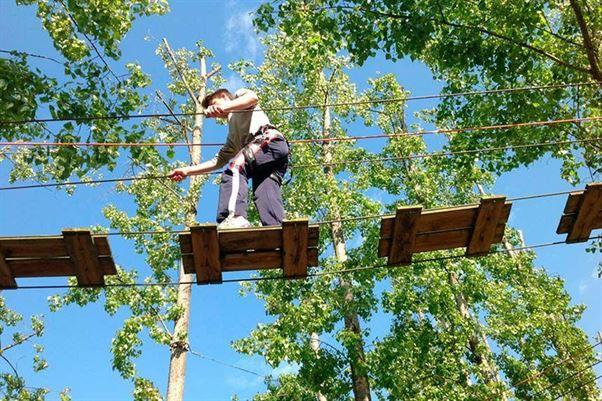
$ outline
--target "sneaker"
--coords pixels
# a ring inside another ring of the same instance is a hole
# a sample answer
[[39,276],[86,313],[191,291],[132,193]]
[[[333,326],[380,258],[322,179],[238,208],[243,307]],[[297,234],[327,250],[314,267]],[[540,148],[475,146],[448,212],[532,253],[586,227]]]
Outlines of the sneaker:
[[246,228],[251,227],[250,223],[245,217],[241,216],[229,216],[219,224],[217,228],[221,230],[221,229],[225,229]]

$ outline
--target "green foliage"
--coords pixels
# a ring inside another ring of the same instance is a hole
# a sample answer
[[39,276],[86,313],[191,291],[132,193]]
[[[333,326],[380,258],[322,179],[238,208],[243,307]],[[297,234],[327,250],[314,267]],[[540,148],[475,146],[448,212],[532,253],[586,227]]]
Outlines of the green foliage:
[[[118,76],[99,57],[108,56],[117,60],[120,54],[118,44],[137,17],[165,13],[168,9],[166,1],[143,0],[107,2],[103,1],[68,1],[24,0],[17,3],[38,6],[38,16],[65,61],[13,51],[7,58],[0,58],[0,89],[0,121],[39,119],[41,112],[55,118],[102,117],[133,114],[142,110],[148,100],[139,91],[150,84],[150,80],[136,63],[125,64],[126,74]],[[52,179],[64,181],[74,174],[83,179],[103,168],[113,171],[121,154],[117,148],[62,147],[58,148],[21,148],[11,158],[13,165],[10,181],[32,178],[42,182]],[[44,123],[26,124],[1,124],[0,138],[7,141],[92,142],[138,142],[145,138],[145,128],[139,125],[114,119],[94,120],[83,119],[48,126]],[[48,75],[51,69],[36,67],[35,61],[41,63],[53,63],[61,65],[64,74],[55,76]],[[130,156],[139,158],[153,152],[148,150],[130,149]],[[92,52],[91,43],[95,43],[97,49]]]
[[[181,255],[177,235],[170,232],[179,230],[188,223],[187,219],[199,200],[202,187],[207,181],[207,176],[198,178],[187,190],[170,181],[152,179],[132,181],[128,186],[120,182],[115,188],[116,195],[130,199],[134,206],[134,213],[126,212],[114,204],[108,204],[102,209],[111,229],[127,233],[122,236],[131,242],[135,252],[145,256],[146,266],[141,268],[130,267],[118,267],[117,276],[106,277],[107,284],[162,283],[170,283],[178,280]],[[81,306],[96,302],[103,302],[106,313],[112,317],[119,311],[127,310],[127,317],[111,342],[112,366],[124,379],[132,381],[134,386],[133,397],[136,401],[157,401],[162,399],[160,392],[151,381],[142,377],[136,366],[136,361],[143,353],[146,335],[156,344],[168,347],[179,341],[187,343],[187,333],[180,333],[184,338],[176,337],[173,332],[174,322],[182,316],[183,308],[177,304],[177,286],[157,286],[131,287],[114,286],[101,289],[84,289],[72,288],[65,294],[53,296],[49,300],[52,310],[56,311],[67,305],[74,304]],[[153,149],[141,148],[133,151],[130,158],[132,174],[143,176],[162,175],[171,168],[174,152],[159,152]],[[195,53],[181,48],[174,51],[179,67],[196,92],[202,83],[199,69],[190,66],[198,65],[199,57],[211,55],[210,51],[198,43]],[[156,52],[165,62],[173,81],[168,85],[172,98],[166,100],[175,111],[194,111],[192,101],[188,99],[178,105],[181,96],[187,96],[187,92],[162,45]],[[182,127],[171,124],[162,124],[156,119],[143,121],[143,127],[159,141],[174,142],[182,140]],[[223,79],[219,73],[212,76],[208,90],[222,84]],[[179,117],[188,130],[195,125],[193,117]],[[139,235],[135,233],[156,231],[160,233]],[[104,231],[103,227],[98,227],[97,231]]]
[[[0,333],[3,339],[0,343],[0,363],[4,364],[6,372],[0,374],[0,392],[2,396],[0,400],[5,401],[43,401],[50,390],[46,388],[36,388],[28,386],[17,370],[16,365],[11,360],[11,354],[18,350],[22,350],[31,339],[43,337],[44,331],[44,324],[41,316],[31,316],[29,325],[25,326],[23,316],[8,307],[4,298],[0,296]],[[48,368],[48,364],[43,355],[44,349],[40,344],[32,343],[33,352],[32,365],[33,372],[39,372]]]
[[[507,398],[513,395],[518,399],[549,399],[574,386],[573,373],[581,369],[588,378],[593,378],[590,366],[595,356],[590,350],[577,357],[575,350],[588,349],[587,337],[575,326],[584,308],[572,305],[561,280],[534,266],[534,253],[524,252],[515,257],[502,253],[482,258],[419,262],[424,258],[449,257],[460,252],[435,252],[417,256],[413,265],[384,269],[377,255],[379,232],[378,221],[346,221],[342,231],[348,258],[342,262],[332,255],[333,236],[327,225],[322,227],[320,273],[335,273],[313,277],[301,282],[268,280],[242,286],[263,301],[271,323],[260,323],[248,336],[232,344],[240,353],[261,355],[273,368],[288,362],[299,366],[298,373],[282,375],[269,383],[267,392],[256,395],[254,400],[291,399],[315,399],[318,391],[331,400],[348,400],[352,391],[350,361],[356,360],[355,374],[367,374],[374,394],[385,400],[483,400]],[[309,216],[318,220],[378,214],[401,205],[421,204],[427,208],[476,202],[475,184],[492,185],[493,175],[472,161],[443,158],[400,159],[428,151],[423,137],[391,137],[377,154],[345,142],[297,145],[293,149],[293,166],[330,160],[342,163],[332,166],[334,175],[319,167],[292,169],[292,182],[285,187],[286,209],[289,217]],[[235,65],[246,81],[257,90],[264,107],[281,107],[293,104],[314,104],[403,97],[407,93],[390,74],[369,81],[369,89],[360,95],[346,76],[353,64],[324,50],[316,51],[292,32],[266,37],[267,52],[264,63],[258,67],[242,62]],[[406,131],[403,103],[386,103],[365,108],[349,107],[331,110],[331,136],[347,136],[345,127],[358,120],[389,134]],[[324,136],[324,110],[293,109],[270,116],[288,136],[297,139]],[[372,320],[383,315],[390,323],[377,338],[371,334]],[[359,333],[346,328],[345,318],[356,313],[363,329]],[[579,389],[576,397],[594,397],[594,385]],[[507,230],[508,246],[521,246],[515,231]],[[320,349],[315,353],[310,344],[315,333],[319,335]],[[366,347],[366,362],[358,361],[358,349]],[[353,163],[349,160],[388,158],[370,163]],[[525,381],[526,377],[548,370],[535,380]],[[340,269],[361,269],[354,272],[335,274]],[[575,365],[561,363],[571,354]],[[276,272],[261,272],[260,276],[274,276]],[[302,20],[299,25],[314,23]]]
[[37,14],[53,41],[55,48],[70,61],[79,61],[90,55],[91,51],[90,45],[81,36],[86,35],[103,47],[106,55],[116,60],[120,58],[119,43],[131,28],[134,20],[141,16],[161,15],[169,11],[167,0],[123,0],[113,1],[91,0],[17,0],[17,4],[37,6]]
[[[8,141],[88,142],[136,142],[156,139],[148,136],[147,129],[153,123],[139,124],[110,118],[94,120],[77,119],[90,116],[101,117],[133,114],[144,109],[149,101],[140,90],[150,85],[150,79],[136,63],[125,63],[123,72],[114,72],[104,61],[105,57],[120,59],[119,43],[138,17],[163,14],[168,11],[167,1],[163,0],[76,1],[68,0],[17,0],[17,4],[36,7],[38,16],[59,54],[58,59],[14,51],[0,58],[0,119],[4,122],[48,117],[58,119],[76,119],[62,123],[0,124],[0,139]],[[132,148],[126,154],[115,148],[89,148],[72,146],[56,148],[20,148],[11,155],[3,154],[0,160],[12,161],[11,181],[32,178],[39,181],[65,180],[74,175],[84,181],[102,170],[111,171],[128,156],[134,160],[136,166],[149,164],[165,168],[166,163],[155,149]],[[134,377],[132,358],[138,354],[138,343],[131,336],[132,331],[147,329],[154,340],[164,344],[169,341],[165,336],[162,321],[165,311],[155,310],[155,304],[161,305],[171,295],[153,290],[126,293],[116,288],[112,293],[104,294],[98,289],[72,291],[62,296],[49,297],[51,309],[56,310],[67,304],[85,305],[99,300],[102,294],[107,299],[106,308],[108,313],[115,314],[120,307],[128,306],[135,312],[113,344],[122,351],[116,353],[114,364],[123,376]],[[13,344],[2,344],[0,356],[33,337],[41,337],[44,329],[41,318],[32,317],[30,334],[16,328],[22,317],[5,306],[4,299],[0,299],[0,333],[12,335]],[[15,370],[0,377],[0,389],[4,395],[3,400],[44,400],[48,390],[28,387]],[[136,400],[160,400],[151,383],[137,377],[134,381]],[[41,371],[49,366],[42,356],[43,347],[34,344],[33,371]],[[136,272],[127,273],[120,269],[118,276],[108,280],[132,282],[138,277]],[[61,401],[71,400],[67,389],[59,394]],[[176,312],[171,311],[166,315],[174,316]]]
[[[446,81],[442,93],[589,81],[602,82],[601,65],[597,54],[601,44],[601,7],[590,6],[580,1],[505,1],[484,0],[460,2],[449,0],[407,1],[315,0],[301,1],[276,0],[262,4],[257,11],[256,27],[267,32],[285,32],[288,36],[307,38],[307,55],[311,56],[343,48],[356,61],[361,63],[380,52],[393,61],[407,57],[424,62],[437,78]],[[445,98],[436,107],[429,121],[441,127],[469,127],[531,121],[540,121],[600,115],[600,93],[598,85],[573,88]],[[548,147],[521,148],[510,151],[464,155],[459,163],[468,165],[478,163],[489,171],[499,174],[531,163],[546,154],[563,161],[562,177],[574,184],[579,181],[578,168],[586,166],[598,175],[601,165],[599,141]],[[585,123],[470,132],[453,135],[448,146],[452,151],[569,140],[591,140],[600,137],[599,123]],[[591,35],[592,45],[588,46],[583,39]],[[584,15],[583,21],[577,20],[578,10]]]

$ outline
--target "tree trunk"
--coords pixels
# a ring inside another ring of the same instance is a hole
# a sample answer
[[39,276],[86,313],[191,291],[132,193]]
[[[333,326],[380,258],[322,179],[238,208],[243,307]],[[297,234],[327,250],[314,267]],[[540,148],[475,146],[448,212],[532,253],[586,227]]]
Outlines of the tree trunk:
[[[486,337],[480,329],[481,325],[478,321],[474,321],[477,326],[477,332],[470,337],[468,343],[469,348],[472,358],[479,367],[486,383],[495,382],[499,382],[500,380],[497,368],[490,359],[491,350]],[[463,318],[471,321],[473,318],[469,311],[468,305],[462,292],[458,290],[456,293],[456,305],[458,310]],[[452,287],[459,288],[459,281],[455,272],[449,272],[449,281]],[[506,399],[505,394],[500,394],[500,399]],[[478,348],[484,347],[484,353]]]
[[[188,333],[191,297],[191,284],[180,284],[178,288],[177,304],[183,308],[183,313],[175,322],[173,339],[170,345],[171,350],[167,394],[166,401],[183,401],[186,369],[186,359],[188,348]],[[201,162],[201,141],[204,117],[202,113],[203,109],[197,98],[195,110],[192,144],[190,152],[192,163],[196,165]],[[201,57],[201,87],[199,93],[199,99],[204,98],[206,91],[206,79],[207,74],[205,58]],[[197,213],[194,204],[190,203],[186,216],[186,222],[188,226],[196,221]],[[179,273],[179,283],[188,283],[194,281],[194,274],[186,274],[181,265]],[[196,195],[192,193],[196,183],[200,176],[190,176],[189,191],[190,199],[194,199]]]
[[[363,340],[359,318],[356,312],[352,310],[346,310],[344,314],[344,323],[345,329],[349,331],[359,338],[359,342],[355,345],[355,349],[349,350],[349,359],[353,392],[355,401],[371,401],[369,380],[367,376],[363,371],[363,366],[365,362],[365,358]],[[342,264],[347,261],[346,246],[343,234],[342,223],[334,221],[331,225],[331,232],[336,259]],[[334,181],[335,179],[332,169],[328,164],[331,162],[333,154],[332,147],[332,142],[328,142],[323,145],[324,161],[327,166],[324,169],[326,176]],[[340,286],[345,290],[344,300],[346,305],[351,305],[354,299],[352,283],[343,277],[340,277]],[[323,137],[329,137],[331,124],[330,111],[329,106],[324,109],[323,130]],[[340,213],[338,207],[334,201],[328,205],[331,219],[336,220],[340,219]],[[325,103],[328,103],[328,96],[326,96]]]
[[570,4],[572,8],[580,30],[582,35],[583,41],[590,67],[591,74],[596,81],[601,82],[602,80],[602,74],[598,59],[598,45],[595,41],[595,34],[590,33],[580,6],[577,2],[577,0],[570,0]]
[[[320,347],[319,336],[317,333],[311,333],[310,345],[316,356],[317,358],[319,355],[319,351]],[[327,401],[327,399],[319,390],[316,395],[317,401]]]

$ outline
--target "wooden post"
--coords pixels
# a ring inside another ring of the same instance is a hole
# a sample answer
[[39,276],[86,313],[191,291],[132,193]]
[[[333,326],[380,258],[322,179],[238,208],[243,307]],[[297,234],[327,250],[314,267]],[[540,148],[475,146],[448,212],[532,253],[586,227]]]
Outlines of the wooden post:
[[63,231],[63,235],[66,248],[71,258],[79,286],[99,286],[104,285],[104,276],[100,267],[97,251],[92,240],[90,230],[68,229]]
[[588,240],[594,227],[594,223],[597,217],[602,211],[602,183],[597,183],[593,184],[588,184],[585,190],[581,196],[581,200],[575,220],[567,236],[566,241],[568,243],[583,242]]
[[[175,322],[174,334],[170,346],[171,350],[166,401],[183,401],[186,369],[186,354],[188,350],[188,333],[190,310],[191,284],[181,284],[193,281],[193,274],[186,274],[181,264],[178,280],[180,284],[178,288],[177,304],[183,309],[183,313]],[[202,106],[200,102],[206,93],[207,74],[205,56],[200,59],[201,85],[197,99],[192,92],[192,99],[195,106],[195,112],[192,143],[190,148],[192,164],[199,164],[201,160],[201,141],[204,117]],[[188,226],[196,221],[196,208],[189,204],[186,218]],[[190,176],[189,194],[194,187],[198,177]],[[183,83],[189,88],[188,83]],[[185,76],[181,75],[183,80]]]
[[213,224],[209,225],[200,225],[190,227],[191,233],[191,238],[195,270],[198,284],[222,283],[222,272],[220,258],[220,253],[218,239],[217,226]]
[[498,223],[504,207],[505,201],[505,197],[486,197],[481,199],[481,203],[478,210],[476,219],[470,241],[467,248],[466,255],[472,256],[479,255],[483,255],[488,253],[492,245]]
[[388,263],[390,265],[406,264],[411,263],[412,259],[413,249],[417,231],[419,219],[422,211],[422,206],[411,206],[409,207],[401,207],[397,209],[396,214],[389,252]]
[[284,276],[288,278],[301,278],[307,276],[308,256],[308,236],[309,228],[307,219],[294,220],[284,221],[282,227],[282,248],[283,270]]
[[14,277],[12,272],[6,261],[5,257],[0,244],[0,289],[12,289],[17,288],[17,284]]
[[[353,351],[354,357],[349,360],[351,375],[352,388],[354,396],[354,401],[371,401],[370,386],[368,375],[361,372],[360,367],[365,364],[365,357],[363,337],[358,314],[352,310],[346,310],[344,316],[344,325],[345,329],[357,335],[361,340],[357,342]],[[330,214],[334,221],[331,225],[331,232],[333,240],[334,251],[338,262],[342,264],[347,261],[346,248],[346,244],[344,239],[342,223],[337,220],[341,218],[336,202],[331,201],[328,206]],[[323,147],[324,161],[326,165],[324,169],[327,176],[334,181],[336,179],[332,168],[328,165],[332,160],[333,154],[331,146],[332,142],[324,142]],[[345,293],[344,298],[346,302],[353,303],[354,296],[353,291],[353,284],[343,276],[340,277],[340,286],[344,289]],[[330,137],[331,122],[330,108],[326,105],[323,115],[323,137]],[[328,93],[326,93],[324,103],[328,105]]]

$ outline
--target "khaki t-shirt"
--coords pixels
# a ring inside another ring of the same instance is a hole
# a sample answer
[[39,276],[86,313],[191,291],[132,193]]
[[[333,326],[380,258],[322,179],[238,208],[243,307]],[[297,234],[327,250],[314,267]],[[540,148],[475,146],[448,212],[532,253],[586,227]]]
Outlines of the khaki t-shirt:
[[[215,158],[217,168],[221,168],[226,164],[247,144],[252,141],[254,134],[258,131],[261,126],[270,124],[268,117],[258,104],[247,111],[241,111],[231,112],[228,117],[228,124],[229,130],[226,142],[219,151]],[[244,94],[255,93],[248,89],[240,89],[234,93],[236,99]]]

